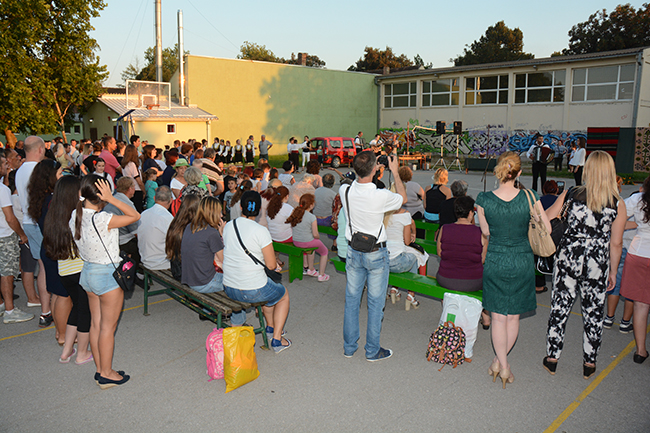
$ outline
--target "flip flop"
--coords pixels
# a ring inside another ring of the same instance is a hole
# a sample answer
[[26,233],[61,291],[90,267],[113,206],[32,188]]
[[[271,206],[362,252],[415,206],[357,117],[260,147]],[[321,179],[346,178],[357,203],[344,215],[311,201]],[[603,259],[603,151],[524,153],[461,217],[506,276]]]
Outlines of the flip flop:
[[536,294],[540,294],[544,293],[548,291],[548,289],[545,285],[545,287],[543,287],[543,289],[539,291],[536,290]]
[[74,356],[76,354],[77,350],[76,348],[73,348],[73,351],[69,357],[65,359],[61,358],[59,358],[59,362],[63,364],[65,364],[69,363],[73,355]]
[[90,357],[85,360],[79,362],[78,360],[75,360],[75,364],[79,365],[83,365],[90,362],[94,360],[94,359],[91,353]]

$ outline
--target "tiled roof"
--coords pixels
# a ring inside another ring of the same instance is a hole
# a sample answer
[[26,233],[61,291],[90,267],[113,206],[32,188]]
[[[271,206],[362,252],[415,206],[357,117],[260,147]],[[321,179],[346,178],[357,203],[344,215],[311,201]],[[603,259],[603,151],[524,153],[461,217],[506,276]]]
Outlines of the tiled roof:
[[[171,102],[169,110],[159,109],[152,109],[150,110],[145,108],[137,109],[131,113],[132,118],[137,121],[148,120],[178,120],[199,121],[218,120],[218,117],[207,112],[195,106],[184,106]],[[125,95],[111,94],[104,94],[99,97],[98,100],[120,116],[124,115],[127,111]]]
[[480,64],[460,66],[452,66],[440,68],[402,71],[392,72],[387,75],[381,75],[376,78],[377,81],[394,78],[426,75],[454,73],[466,71],[483,70],[512,67],[529,66],[562,63],[568,63],[600,59],[604,59],[622,57],[628,57],[639,53],[648,47],[642,48],[632,48],[623,50],[593,53],[577,55],[540,58],[522,60],[505,62]]

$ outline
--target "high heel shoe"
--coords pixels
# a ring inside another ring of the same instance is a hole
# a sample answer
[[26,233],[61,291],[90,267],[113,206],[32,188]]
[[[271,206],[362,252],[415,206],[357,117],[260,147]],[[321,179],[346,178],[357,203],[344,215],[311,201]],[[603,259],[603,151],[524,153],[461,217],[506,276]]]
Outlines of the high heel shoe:
[[557,360],[555,361],[550,361],[548,356],[543,359],[543,366],[551,375],[555,375],[556,370],[557,366]]
[[413,306],[415,310],[419,307],[420,303],[413,295],[409,294],[408,294],[406,299],[405,306],[405,311],[409,311],[411,306]]
[[389,295],[391,299],[392,304],[395,304],[397,300],[399,300],[401,299],[401,295],[399,291],[396,287],[391,287],[390,292],[389,290]]
[[588,364],[583,363],[583,376],[585,380],[587,380],[593,376],[593,374],[594,376],[596,371],[596,367],[595,365],[591,366],[586,365]]
[[499,374],[500,370],[500,364],[498,360],[494,362],[493,362],[491,366],[488,369],[488,374],[492,376],[493,376],[493,383],[495,383],[496,379],[496,378]]
[[499,376],[501,377],[503,384],[503,389],[506,389],[506,382],[509,383],[513,383],[514,381],[514,376],[511,372],[510,369],[504,368],[499,372]]

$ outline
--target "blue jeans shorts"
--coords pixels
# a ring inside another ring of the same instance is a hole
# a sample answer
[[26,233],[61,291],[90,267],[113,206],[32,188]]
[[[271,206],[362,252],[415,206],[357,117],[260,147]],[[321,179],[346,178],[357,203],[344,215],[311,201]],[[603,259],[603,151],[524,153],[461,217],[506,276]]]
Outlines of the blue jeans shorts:
[[32,224],[24,224],[23,229],[25,233],[28,238],[28,245],[31,251],[32,257],[37,261],[41,259],[40,257],[41,245],[43,240],[43,236],[40,229],[38,225]]
[[619,264],[616,276],[616,284],[612,292],[609,292],[606,294],[611,295],[620,296],[620,292],[622,276],[625,259],[627,255],[627,248],[622,248],[621,258]]
[[106,265],[87,262],[84,262],[79,283],[86,292],[91,292],[96,295],[100,296],[116,289],[122,290],[121,289],[112,274],[115,270],[114,266],[111,263]]
[[286,293],[285,287],[281,284],[273,282],[269,277],[266,285],[258,289],[250,290],[242,290],[225,286],[225,291],[228,297],[234,300],[251,303],[267,301],[267,306],[271,307],[278,303]]
[[223,279],[223,273],[216,272],[212,280],[208,283],[204,285],[200,286],[189,286],[194,290],[200,293],[212,293],[221,291],[225,290],[222,283]]

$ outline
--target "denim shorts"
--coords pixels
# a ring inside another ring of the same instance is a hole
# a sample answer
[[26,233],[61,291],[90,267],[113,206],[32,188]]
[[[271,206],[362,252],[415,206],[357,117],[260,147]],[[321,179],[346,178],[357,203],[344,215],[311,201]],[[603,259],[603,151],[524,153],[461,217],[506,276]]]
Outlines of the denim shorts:
[[252,290],[242,290],[224,286],[225,291],[228,297],[234,300],[251,303],[267,301],[267,306],[274,306],[285,295],[286,291],[285,287],[281,284],[273,282],[269,277],[266,285],[261,288]]
[[212,280],[208,283],[204,285],[200,286],[189,286],[194,290],[200,293],[212,293],[221,291],[225,290],[222,283],[223,279],[223,273],[216,272]]
[[40,256],[41,246],[43,240],[43,236],[41,231],[38,225],[32,224],[24,224],[23,229],[25,233],[28,238],[28,245],[31,251],[32,256],[36,261],[40,260]]
[[107,264],[107,265],[84,262],[80,278],[79,284],[83,287],[86,292],[91,292],[96,295],[100,296],[116,289],[120,289],[121,290],[117,282],[112,275],[115,270],[112,264]]
[[616,283],[614,289],[606,294],[610,295],[620,296],[621,283],[624,265],[625,259],[627,255],[627,248],[622,248],[621,256],[616,276]]

